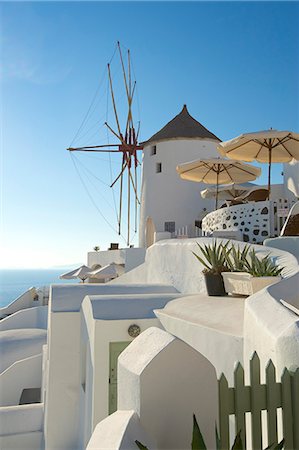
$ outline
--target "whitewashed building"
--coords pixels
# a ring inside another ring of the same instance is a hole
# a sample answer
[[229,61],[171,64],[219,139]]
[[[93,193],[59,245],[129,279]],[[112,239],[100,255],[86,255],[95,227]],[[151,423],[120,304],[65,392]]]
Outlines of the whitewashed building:
[[200,220],[204,207],[207,213],[214,208],[214,202],[201,199],[200,191],[207,186],[202,183],[195,183],[180,179],[176,171],[176,166],[184,162],[202,158],[218,157],[217,145],[221,140],[202,125],[189,114],[185,104],[182,111],[160,130],[144,143],[143,156],[140,221],[139,232],[139,247],[148,247],[153,241],[153,233],[173,232],[185,226],[194,226],[196,220]]
[[[217,146],[219,139],[193,118],[185,105],[179,114],[144,144],[140,228],[140,248],[119,249],[88,253],[88,266],[93,267],[114,263],[124,266],[125,273],[108,284],[87,283],[51,286],[49,291],[30,290],[1,312],[0,333],[2,363],[0,377],[0,450],[136,450],[135,438],[153,449],[189,449],[192,430],[192,413],[196,413],[209,448],[214,446],[214,427],[218,414],[217,380],[223,372],[232,383],[234,364],[242,362],[248,375],[248,361],[254,351],[258,352],[263,367],[272,359],[279,374],[286,368],[299,367],[299,299],[298,294],[299,272],[298,259],[289,252],[254,244],[259,257],[268,254],[284,268],[282,281],[247,298],[207,297],[201,263],[196,261],[192,252],[197,251],[197,243],[210,243],[210,238],[182,239],[168,239],[174,231],[201,220],[204,213],[214,210],[214,201],[202,199],[199,193],[206,185],[181,180],[176,171],[176,165],[191,160],[218,156]],[[296,165],[285,168],[285,185],[275,187],[273,195],[280,196],[287,184],[293,200],[298,184]]]

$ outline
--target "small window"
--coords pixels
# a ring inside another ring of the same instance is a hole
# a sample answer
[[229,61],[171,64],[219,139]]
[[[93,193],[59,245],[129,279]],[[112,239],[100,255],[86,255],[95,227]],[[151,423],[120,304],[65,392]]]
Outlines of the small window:
[[175,231],[175,222],[173,221],[169,221],[171,222],[165,222],[164,225],[164,231],[172,233],[176,232]]
[[156,173],[161,173],[162,171],[162,163],[156,163]]
[[152,157],[154,155],[156,155],[157,151],[156,145],[154,146],[152,146],[151,149],[151,153]]

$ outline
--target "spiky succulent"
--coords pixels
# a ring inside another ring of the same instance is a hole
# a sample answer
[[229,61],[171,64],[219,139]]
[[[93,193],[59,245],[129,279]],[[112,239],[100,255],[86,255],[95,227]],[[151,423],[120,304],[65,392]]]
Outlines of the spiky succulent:
[[255,277],[279,276],[280,276],[283,269],[275,265],[275,264],[271,259],[269,253],[260,259],[253,248],[249,253],[249,260],[250,261],[246,260],[245,265],[246,271]]
[[197,259],[205,268],[203,272],[208,273],[218,274],[224,272],[230,271],[228,264],[228,258],[232,248],[228,248],[229,241],[224,244],[222,242],[218,243],[216,239],[210,244],[206,245],[206,244],[201,245],[197,243],[197,245],[202,255],[200,256],[194,252],[192,252]]

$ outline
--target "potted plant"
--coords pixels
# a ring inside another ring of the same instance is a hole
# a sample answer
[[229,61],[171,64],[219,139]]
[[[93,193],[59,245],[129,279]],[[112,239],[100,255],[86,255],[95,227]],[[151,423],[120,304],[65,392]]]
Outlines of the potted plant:
[[241,251],[239,247],[232,245],[227,262],[231,272],[223,273],[224,284],[226,291],[233,294],[252,295],[265,287],[280,281],[283,268],[277,267],[268,254],[261,258],[258,257],[254,249],[250,250],[250,246],[245,246]]
[[192,252],[197,259],[204,267],[203,274],[204,274],[207,291],[209,296],[222,296],[226,295],[222,273],[230,270],[227,262],[231,249],[228,248],[229,241],[225,244],[219,242],[218,244],[216,240],[208,245],[199,245],[197,242],[197,245],[201,253],[200,256],[194,252]]

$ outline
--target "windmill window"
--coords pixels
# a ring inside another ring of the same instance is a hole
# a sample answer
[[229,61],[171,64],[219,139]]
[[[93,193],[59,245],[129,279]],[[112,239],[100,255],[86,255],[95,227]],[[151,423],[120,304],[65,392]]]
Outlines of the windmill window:
[[172,233],[176,232],[175,231],[175,222],[173,221],[169,221],[171,222],[165,222],[164,225],[164,231]]
[[156,155],[157,151],[156,145],[154,146],[152,146],[151,149],[151,156]]
[[161,173],[162,171],[162,163],[156,163],[156,173]]

